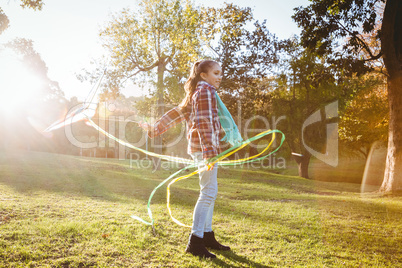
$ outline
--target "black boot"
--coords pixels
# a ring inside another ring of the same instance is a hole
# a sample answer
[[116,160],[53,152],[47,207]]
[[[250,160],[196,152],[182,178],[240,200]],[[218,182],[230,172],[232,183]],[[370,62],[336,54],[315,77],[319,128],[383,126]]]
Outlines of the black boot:
[[225,246],[219,243],[215,238],[214,232],[212,231],[210,232],[204,232],[204,238],[203,238],[205,246],[212,249],[221,250],[226,250],[224,251],[230,250],[230,248],[229,246]]
[[197,256],[204,258],[208,258],[212,259],[217,257],[213,254],[208,251],[205,246],[203,240],[203,238],[200,238],[192,234],[190,237],[189,243],[187,246],[186,251],[187,253],[191,253],[192,255]]

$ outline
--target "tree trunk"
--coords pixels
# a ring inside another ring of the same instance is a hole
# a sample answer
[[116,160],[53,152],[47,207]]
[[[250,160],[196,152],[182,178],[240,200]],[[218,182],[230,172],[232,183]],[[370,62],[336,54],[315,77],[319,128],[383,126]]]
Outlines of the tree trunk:
[[380,191],[389,194],[394,194],[402,191],[402,1],[396,0],[388,0],[385,7],[382,27],[381,32],[381,43],[384,61],[388,74],[388,91],[389,105],[390,109],[388,147],[386,165],[383,182]]
[[299,176],[304,178],[309,179],[308,171],[311,155],[309,154],[308,153],[304,155],[292,153],[292,155],[298,165],[298,170]]
[[380,191],[389,194],[395,194],[398,192],[402,192],[402,125],[402,75],[397,79],[390,80],[388,84],[390,112],[388,146],[384,179]]

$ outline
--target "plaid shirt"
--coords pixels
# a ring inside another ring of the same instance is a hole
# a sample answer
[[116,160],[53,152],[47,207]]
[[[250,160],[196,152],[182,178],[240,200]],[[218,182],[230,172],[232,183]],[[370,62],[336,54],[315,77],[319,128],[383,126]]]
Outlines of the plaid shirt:
[[221,124],[219,120],[217,103],[215,95],[215,88],[211,85],[204,81],[199,81],[192,97],[191,104],[188,108],[182,110],[178,107],[172,109],[163,115],[154,125],[154,132],[149,132],[149,136],[152,138],[161,134],[182,121],[186,120],[187,126],[188,153],[192,154],[196,152],[203,152],[203,158],[206,159],[216,156],[220,153],[219,145]]

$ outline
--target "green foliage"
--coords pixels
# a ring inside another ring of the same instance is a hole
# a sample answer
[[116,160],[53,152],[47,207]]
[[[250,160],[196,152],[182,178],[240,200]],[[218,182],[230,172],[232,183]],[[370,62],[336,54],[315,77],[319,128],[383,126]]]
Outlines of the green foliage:
[[1,8],[0,6],[0,34],[6,30],[8,28],[9,24],[9,20],[8,18]]
[[309,6],[296,8],[293,18],[302,29],[301,42],[303,46],[315,52],[319,55],[329,55],[332,63],[351,73],[357,72],[361,74],[370,70],[370,65],[366,64],[369,60],[378,59],[383,53],[374,54],[376,51],[365,42],[364,34],[370,33],[378,39],[379,38],[378,17],[378,4],[385,1],[381,0],[346,0],[342,1],[336,0],[313,0]]
[[[287,138],[286,141],[293,152],[301,153],[305,156],[310,154],[305,150],[302,139],[302,126],[304,121],[315,111],[338,99],[341,107],[346,100],[342,95],[346,95],[345,89],[336,78],[334,72],[325,62],[325,58],[319,57],[315,54],[304,49],[300,46],[296,37],[295,37],[284,42],[283,59],[280,63],[281,65],[281,71],[275,79],[275,83],[272,90],[269,94],[272,104],[271,109],[266,113],[272,113],[278,116],[286,116],[285,120],[281,121],[279,128],[283,130]],[[313,141],[314,145],[317,151],[321,151],[323,147],[326,135],[323,131],[325,128],[320,124],[305,132],[305,141]],[[346,91],[355,90],[351,88]]]
[[[215,54],[216,60],[221,63],[224,76],[220,88],[220,92],[224,92],[232,94],[251,83],[253,79],[263,77],[268,74],[273,63],[277,62],[277,46],[278,42],[275,36],[270,33],[266,26],[266,22],[253,21],[253,17],[251,8],[242,8],[226,2],[223,8],[207,8],[203,14],[205,18],[205,29],[208,45]],[[245,28],[246,24],[253,22],[254,29],[250,31]]]
[[182,84],[182,79],[186,74],[191,62],[198,58],[201,53],[200,27],[198,17],[200,12],[188,1],[175,0],[161,1],[141,1],[136,11],[125,9],[113,16],[111,21],[101,30],[100,34],[103,45],[108,52],[110,59],[106,89],[117,93],[126,80],[130,79],[135,83],[142,85],[147,84],[156,85],[163,82],[164,91],[176,91]]
[[387,93],[385,82],[379,77],[366,75],[366,77],[352,78],[347,81],[349,85],[361,89],[357,95],[347,103],[344,111],[341,115],[339,129],[339,136],[344,147],[349,151],[359,152],[367,157],[372,144],[377,141],[381,141],[385,144],[387,140],[388,134],[389,111]]
[[29,8],[35,10],[42,10],[42,8],[44,4],[43,0],[21,0],[21,7],[25,8]]
[[[41,10],[44,4],[42,0],[21,0],[21,7],[24,8],[30,8],[34,10]],[[0,34],[5,31],[8,27],[9,25],[9,20],[7,16],[4,12],[0,6]]]
[[234,83],[231,79],[236,74],[232,73],[239,67],[237,62],[241,52],[241,50],[245,45],[245,37],[248,32],[245,28],[245,25],[253,20],[251,8],[242,8],[230,3],[225,3],[223,8],[206,8],[203,14],[203,18],[205,22],[206,41],[208,45],[215,54],[216,59],[220,62],[224,76],[221,87],[225,88],[225,83],[231,83],[232,88]]

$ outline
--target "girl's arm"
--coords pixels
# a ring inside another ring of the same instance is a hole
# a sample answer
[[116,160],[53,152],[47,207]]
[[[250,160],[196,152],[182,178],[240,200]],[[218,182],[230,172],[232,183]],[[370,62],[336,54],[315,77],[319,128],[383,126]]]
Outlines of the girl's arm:
[[183,111],[178,107],[177,107],[170,110],[166,113],[153,125],[151,125],[147,123],[141,123],[139,124],[144,130],[148,131],[148,135],[151,139],[165,132],[172,127],[183,121],[188,116],[188,112],[187,111]]

